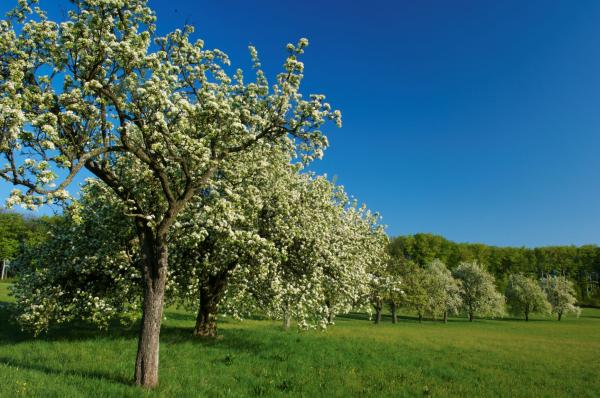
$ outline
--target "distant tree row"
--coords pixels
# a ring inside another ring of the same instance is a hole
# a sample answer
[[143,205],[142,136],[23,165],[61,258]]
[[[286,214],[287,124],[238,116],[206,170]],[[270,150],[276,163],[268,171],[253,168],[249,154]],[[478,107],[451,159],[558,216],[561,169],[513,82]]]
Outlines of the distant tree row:
[[447,322],[449,314],[465,314],[471,322],[476,317],[503,317],[507,311],[528,321],[530,314],[536,313],[545,315],[554,314],[560,322],[564,314],[573,313],[579,316],[581,310],[576,304],[575,290],[572,282],[567,277],[551,275],[538,279],[518,273],[509,276],[504,296],[498,291],[494,276],[476,261],[462,262],[451,272],[441,260],[435,259],[422,267],[410,261],[398,261],[392,257],[387,267],[383,268],[372,278],[371,289],[371,301],[375,314],[375,323],[381,322],[384,305],[388,303],[392,316],[392,322],[397,324],[397,308],[404,308],[416,314],[420,323],[426,315],[435,320],[441,317]]
[[405,261],[410,261],[422,267],[436,259],[445,263],[450,270],[455,270],[461,263],[466,262],[476,261],[487,266],[487,270],[495,276],[498,287],[502,292],[508,286],[510,275],[520,273],[531,276],[537,279],[549,276],[564,276],[573,281],[578,301],[582,304],[600,304],[600,249],[597,245],[571,246],[554,246],[534,248],[518,247],[499,247],[476,243],[455,243],[440,236],[429,234],[416,234],[414,235],[397,237],[391,240],[390,247],[390,253],[392,257]]

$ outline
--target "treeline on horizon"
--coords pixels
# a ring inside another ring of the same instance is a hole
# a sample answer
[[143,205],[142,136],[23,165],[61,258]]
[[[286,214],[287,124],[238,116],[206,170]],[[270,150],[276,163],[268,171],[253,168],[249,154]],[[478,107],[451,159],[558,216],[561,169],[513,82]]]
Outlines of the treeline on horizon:
[[594,244],[579,246],[552,246],[532,248],[522,247],[500,247],[477,243],[459,243],[451,241],[441,236],[428,233],[419,233],[414,235],[400,236],[391,238],[389,249],[392,256],[403,261],[411,261],[419,265],[424,266],[435,259],[443,261],[450,270],[454,270],[461,262],[476,261],[484,265],[490,273],[494,275],[500,291],[504,291],[508,283],[509,274],[521,273],[538,278],[550,275],[559,275],[566,276],[574,282],[576,287],[579,303],[583,305],[600,305],[600,247]]

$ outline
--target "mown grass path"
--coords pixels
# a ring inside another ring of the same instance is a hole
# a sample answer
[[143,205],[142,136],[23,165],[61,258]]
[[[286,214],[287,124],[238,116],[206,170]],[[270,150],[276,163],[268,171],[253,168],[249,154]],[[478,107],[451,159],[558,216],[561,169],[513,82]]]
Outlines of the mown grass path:
[[569,317],[562,321],[535,319],[527,323],[519,320],[480,320],[470,323],[462,319],[453,319],[446,325],[436,322],[418,323],[411,319],[403,319],[396,326],[388,322],[375,326],[358,315],[338,318],[337,325],[325,332],[284,332],[276,322],[254,320],[220,322],[221,338],[215,340],[196,340],[190,336],[194,316],[183,311],[168,309],[161,336],[161,385],[156,391],[145,392],[131,385],[137,335],[135,328],[115,328],[102,333],[81,324],[52,330],[48,335],[35,339],[21,332],[9,321],[7,284],[0,284],[0,397],[137,397],[141,396],[186,397],[302,396],[307,397],[489,396],[498,397],[587,397],[600,396],[600,310],[585,309],[580,319]]

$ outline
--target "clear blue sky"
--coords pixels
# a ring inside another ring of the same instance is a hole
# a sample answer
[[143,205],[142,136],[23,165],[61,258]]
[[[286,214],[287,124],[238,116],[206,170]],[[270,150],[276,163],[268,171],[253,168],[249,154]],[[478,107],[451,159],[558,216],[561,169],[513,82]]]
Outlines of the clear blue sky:
[[[323,92],[344,114],[344,128],[330,130],[331,147],[314,169],[336,176],[349,192],[382,214],[391,235],[425,232],[439,233],[450,239],[501,245],[538,245],[600,243],[600,1],[382,1],[315,1],[235,0],[221,1],[149,0],[158,13],[159,30],[163,33],[188,22],[197,26],[197,36],[205,39],[207,46],[220,48],[230,55],[234,65],[248,66],[247,44],[255,44],[269,73],[275,73],[283,61],[285,44],[306,36],[312,42],[305,56],[306,74],[305,92]],[[57,16],[68,2],[43,0],[41,4]],[[2,1],[0,12],[7,10],[9,1]],[[9,187],[1,186],[0,195],[4,198]]]

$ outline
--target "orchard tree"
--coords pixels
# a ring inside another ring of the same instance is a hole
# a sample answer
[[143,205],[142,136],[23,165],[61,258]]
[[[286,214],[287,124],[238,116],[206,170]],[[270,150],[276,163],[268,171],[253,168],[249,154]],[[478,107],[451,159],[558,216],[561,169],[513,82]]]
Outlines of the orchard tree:
[[[9,205],[19,204],[31,208],[47,203],[68,199],[67,188],[81,170],[86,168],[114,191],[133,220],[142,259],[139,264],[143,291],[142,314],[135,371],[135,383],[151,389],[158,384],[159,338],[165,291],[169,272],[168,237],[177,217],[197,193],[208,187],[224,162],[236,162],[236,156],[262,141],[275,146],[296,146],[299,155],[307,159],[320,156],[327,142],[320,128],[327,119],[340,124],[340,113],[332,110],[320,94],[304,100],[299,91],[304,67],[299,58],[308,43],[304,38],[296,45],[288,44],[289,55],[275,85],[271,86],[260,69],[256,49],[249,48],[256,67],[256,80],[247,84],[240,69],[230,77],[224,67],[230,65],[227,57],[222,51],[205,49],[202,40],[191,41],[192,27],[186,27],[161,37],[156,35],[155,15],[144,0],[74,0],[66,21],[58,23],[48,19],[42,10],[32,7],[38,0],[20,0],[15,8],[0,25],[0,152],[5,161],[0,167],[0,177],[26,190],[15,189],[8,201]],[[135,170],[134,174],[121,175],[123,168]]]
[[[365,264],[370,264],[366,253],[378,260],[387,242],[378,238],[379,245],[359,245],[360,241],[373,242],[367,238],[380,236],[378,227],[357,208],[338,201],[341,191],[323,178],[297,174],[288,164],[288,174],[272,174],[281,184],[282,192],[297,192],[296,199],[286,201],[285,208],[264,205],[274,198],[269,194],[254,196],[261,199],[262,205],[247,202],[242,190],[252,188],[251,183],[222,182],[221,189],[231,184],[233,191],[216,190],[207,195],[200,195],[180,216],[170,237],[170,278],[166,290],[166,300],[198,311],[194,335],[213,337],[216,333],[216,319],[219,312],[239,316],[258,308],[281,318],[283,313],[281,297],[293,295],[302,289],[303,306],[294,306],[294,316],[300,327],[308,327],[312,323],[324,327],[329,321],[329,313],[324,304],[332,305],[332,293],[324,294],[332,283],[338,291],[334,308],[345,312],[355,306],[366,287]],[[136,264],[140,257],[135,244],[136,237],[130,220],[122,216],[123,208],[113,193],[97,180],[89,180],[82,190],[81,198],[65,211],[66,221],[52,231],[52,237],[20,259],[20,277],[14,287],[20,324],[37,334],[54,324],[83,318],[105,328],[112,319],[131,320],[140,301],[141,283]],[[324,218],[323,225],[313,231],[329,231],[319,249],[309,244],[315,233],[302,233],[305,229],[274,221],[275,216],[288,218],[295,208],[301,209],[306,220]],[[309,242],[303,250],[296,245],[281,245],[258,234],[257,223],[264,222],[271,226],[271,232],[286,236],[295,230],[296,238]],[[318,268],[301,259],[295,264],[307,275],[298,283],[280,268],[288,263],[290,257],[319,258],[324,253],[330,253]],[[248,171],[255,176],[248,181],[260,181],[259,166],[248,164]],[[210,207],[201,218],[195,218],[197,206]],[[357,253],[353,263],[349,253]],[[286,178],[297,182],[293,187]],[[266,219],[262,216],[265,212],[272,215]],[[306,257],[312,249],[316,254]]]
[[575,290],[572,282],[563,276],[549,276],[541,279],[541,284],[542,288],[545,292],[552,309],[552,313],[556,314],[559,321],[562,319],[563,314],[570,313],[574,313],[578,317],[581,312],[581,308],[575,305],[577,301],[575,294]]
[[[385,303],[391,299],[403,294],[402,285],[403,282],[396,276],[383,273],[379,274],[369,274],[369,302],[375,312],[374,324],[379,324],[382,319],[382,313]],[[392,317],[392,322],[397,323],[397,314],[395,308]]]
[[46,330],[53,324],[59,324],[78,319],[89,321],[105,329],[113,319],[128,323],[136,318],[140,307],[142,291],[140,266],[141,258],[133,223],[123,215],[124,208],[112,193],[99,181],[91,180],[82,188],[81,198],[65,209],[63,219],[51,226],[47,239],[26,248],[25,252],[14,261],[18,276],[12,288],[12,293],[15,298],[17,319],[23,329],[30,331],[37,335]]
[[504,298],[496,289],[493,276],[489,273],[477,262],[462,262],[454,271],[454,277],[461,281],[462,285],[462,290],[461,294],[463,303],[462,308],[468,313],[469,321],[473,321],[475,315],[482,316],[500,316],[504,314],[505,302]]
[[511,313],[515,315],[524,315],[526,321],[529,321],[529,314],[534,313],[549,313],[551,309],[550,303],[548,301],[545,293],[540,286],[539,282],[522,274],[511,274],[505,294],[508,307]]
[[462,291],[462,282],[453,277],[451,272],[447,268],[445,264],[440,259],[435,259],[426,265],[425,270],[428,280],[427,287],[429,298],[428,307],[428,311],[433,315],[434,319],[439,315],[443,316],[444,323],[447,323],[449,313],[458,313],[463,303],[461,295]]
[[403,293],[402,305],[407,308],[411,309],[417,313],[419,322],[422,322],[424,315],[428,311],[430,303],[430,290],[429,286],[430,282],[429,276],[426,270],[416,264],[411,262],[407,262],[403,270],[401,277],[403,288]]

